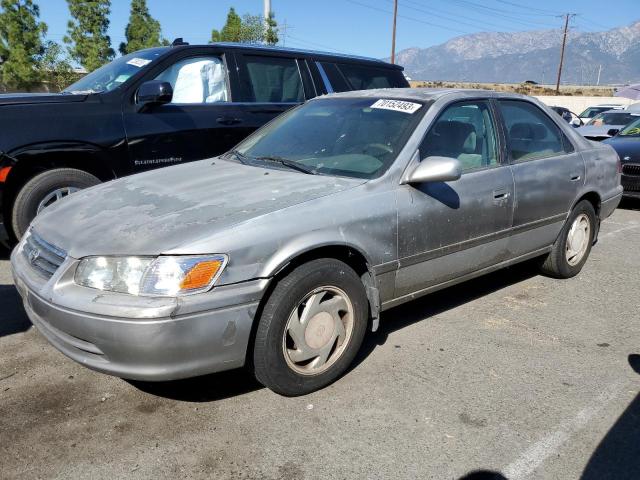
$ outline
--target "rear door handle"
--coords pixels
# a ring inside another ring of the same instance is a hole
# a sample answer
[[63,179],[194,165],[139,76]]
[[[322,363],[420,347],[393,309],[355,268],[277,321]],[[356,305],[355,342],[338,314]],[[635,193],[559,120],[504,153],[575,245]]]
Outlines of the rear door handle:
[[227,125],[233,125],[238,124],[242,122],[242,120],[238,118],[228,117],[220,117],[216,120],[218,124]]
[[493,191],[493,197],[495,201],[500,201],[508,199],[510,195],[509,191],[505,188],[501,189],[498,189]]
[[571,174],[570,180],[573,181],[579,181],[581,177],[579,174],[573,174],[572,176]]

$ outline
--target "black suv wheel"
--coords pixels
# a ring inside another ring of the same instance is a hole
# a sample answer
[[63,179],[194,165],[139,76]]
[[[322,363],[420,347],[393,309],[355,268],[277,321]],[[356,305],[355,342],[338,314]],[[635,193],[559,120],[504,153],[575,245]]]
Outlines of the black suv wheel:
[[99,184],[100,180],[96,177],[82,170],[67,168],[60,168],[46,171],[37,175],[28,181],[19,191],[14,202],[11,213],[11,226],[14,234],[17,239],[22,237],[37,214],[53,203],[79,190]]

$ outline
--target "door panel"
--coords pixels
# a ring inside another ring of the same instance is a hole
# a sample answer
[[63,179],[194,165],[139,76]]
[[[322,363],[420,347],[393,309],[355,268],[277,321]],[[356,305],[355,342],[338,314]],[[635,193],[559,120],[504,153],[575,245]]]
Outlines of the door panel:
[[559,233],[566,217],[576,198],[580,186],[584,184],[585,165],[579,152],[560,156],[526,162],[512,165],[516,189],[516,205],[514,213],[514,233],[508,248],[510,257],[516,257],[552,244]]
[[447,107],[438,117],[425,136],[418,152],[425,163],[433,156],[443,156],[458,159],[463,172],[461,178],[453,182],[434,182],[400,187],[398,191],[398,207],[399,231],[398,250],[400,266],[396,283],[396,297],[401,297],[500,262],[505,258],[509,232],[512,223],[514,184],[510,167],[501,161],[501,150],[492,108],[487,101],[459,101]]
[[398,192],[400,269],[397,276],[395,297],[399,297],[500,262],[505,256],[513,208],[513,179],[508,165],[490,169],[466,173],[458,181],[443,183],[427,183],[415,187],[403,186]]
[[178,57],[152,79],[171,83],[174,92],[173,101],[168,104],[151,106],[142,110],[133,102],[122,109],[133,173],[168,165],[213,157],[226,151],[252,131],[245,126],[245,112],[234,103],[230,103],[233,87],[228,75],[229,67],[223,54],[217,52],[209,54],[201,54]]
[[547,113],[531,102],[516,100],[498,100],[498,104],[504,123],[506,136],[515,184],[516,198],[513,226],[513,234],[508,247],[510,259],[551,245],[555,240],[585,178],[585,166],[581,155],[575,152],[573,147],[558,125],[551,119]]

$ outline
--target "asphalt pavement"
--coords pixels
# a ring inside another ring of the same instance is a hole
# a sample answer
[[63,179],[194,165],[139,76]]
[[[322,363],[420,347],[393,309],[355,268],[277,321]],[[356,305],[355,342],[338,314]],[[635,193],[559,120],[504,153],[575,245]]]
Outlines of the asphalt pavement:
[[[335,384],[310,396],[283,398],[258,385],[249,373],[240,370],[183,381],[156,384],[129,382],[87,370],[56,351],[28,322],[12,283],[6,251],[0,253],[0,479],[170,478],[261,479],[405,478],[612,479],[640,478],[640,202],[628,202],[603,224],[599,242],[580,276],[567,281],[541,277],[530,263],[508,269],[442,291],[384,313],[379,332],[369,335],[353,369]],[[470,473],[478,470],[500,472],[492,477]]]

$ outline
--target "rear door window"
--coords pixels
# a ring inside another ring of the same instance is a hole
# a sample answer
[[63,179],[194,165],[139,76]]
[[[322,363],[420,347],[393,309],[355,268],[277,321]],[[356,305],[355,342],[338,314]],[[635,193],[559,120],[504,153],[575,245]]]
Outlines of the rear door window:
[[565,154],[572,149],[570,142],[564,139],[560,128],[541,110],[531,103],[523,101],[502,100],[498,102],[502,116],[504,120],[510,153],[512,160],[516,162],[520,162],[549,157]]
[[303,85],[297,61],[292,58],[244,55],[242,63],[245,71],[241,76],[243,80],[243,100],[248,102],[265,103],[299,103],[305,100]]
[[396,88],[407,87],[407,82],[401,70],[364,65],[322,62],[322,65],[333,87],[334,91],[357,90],[361,90],[381,88]]

